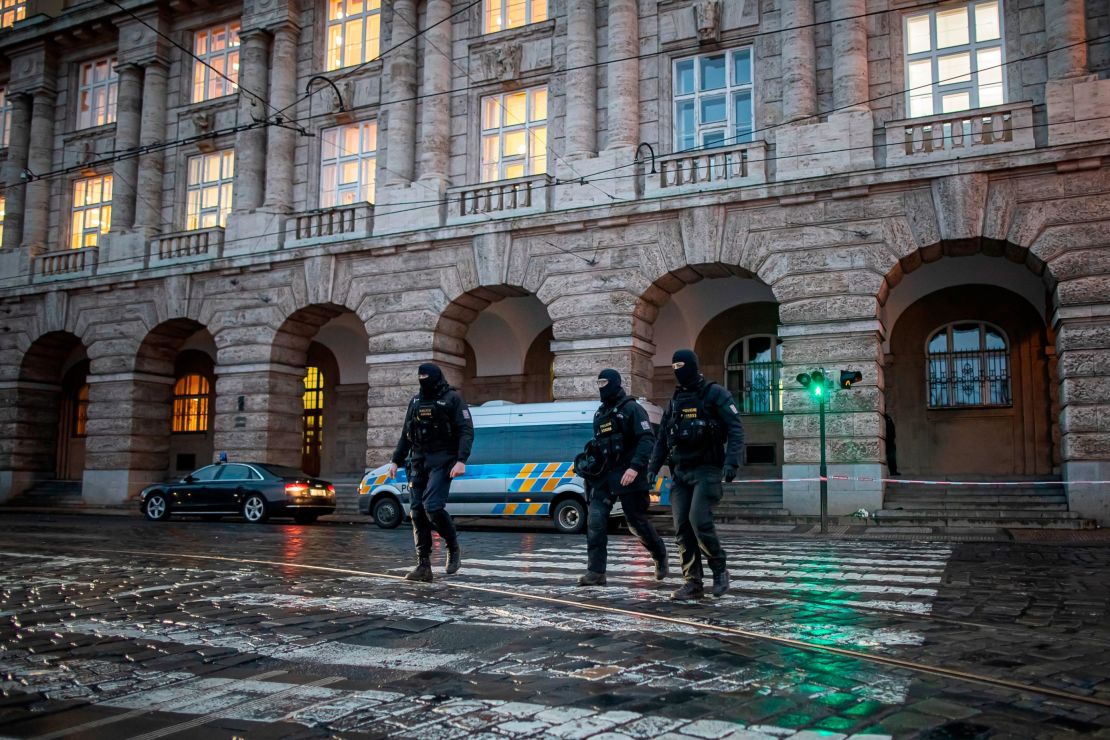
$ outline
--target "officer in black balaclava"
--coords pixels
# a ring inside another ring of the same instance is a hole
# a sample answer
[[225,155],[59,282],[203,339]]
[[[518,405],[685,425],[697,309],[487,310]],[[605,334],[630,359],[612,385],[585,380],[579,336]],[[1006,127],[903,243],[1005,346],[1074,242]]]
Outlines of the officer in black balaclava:
[[704,595],[702,557],[704,552],[713,576],[712,594],[719,596],[728,591],[729,581],[725,553],[716,534],[711,510],[722,498],[722,477],[730,483],[737,475],[744,434],[736,403],[729,392],[715,383],[705,380],[699,371],[697,355],[691,350],[683,349],[673,353],[672,365],[678,385],[664,414],[649,469],[649,476],[653,479],[663,465],[668,464],[671,471],[670,501],[685,584],[671,596],[678,600],[698,599]]
[[615,500],[619,498],[629,528],[655,561],[654,575],[657,580],[663,580],[668,573],[667,555],[664,543],[648,519],[649,488],[654,479],[645,475],[655,438],[646,410],[623,391],[620,373],[613,369],[605,369],[599,374],[597,382],[601,403],[593,422],[595,452],[603,462],[601,474],[587,480],[589,495],[587,572],[579,578],[579,586],[600,586],[606,584],[607,526]]
[[440,368],[432,363],[420,364],[418,372],[420,391],[409,403],[401,436],[392,457],[389,473],[392,479],[396,476],[398,466],[407,463],[411,505],[410,510],[418,562],[417,567],[405,576],[408,580],[431,581],[433,577],[430,562],[433,527],[444,541],[448,552],[446,572],[452,574],[458,571],[461,563],[461,553],[454,524],[446,509],[451,480],[465,473],[465,464],[470,454],[473,441],[473,425],[467,405],[458,393],[448,385]]

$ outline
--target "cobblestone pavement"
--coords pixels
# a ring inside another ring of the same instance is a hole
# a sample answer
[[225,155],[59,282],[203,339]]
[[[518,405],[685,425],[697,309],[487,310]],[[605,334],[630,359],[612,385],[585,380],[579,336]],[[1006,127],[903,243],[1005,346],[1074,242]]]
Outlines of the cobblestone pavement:
[[608,588],[574,587],[585,561],[585,538],[533,532],[463,532],[464,567],[455,577],[442,576],[442,552],[437,552],[434,584],[411,584],[398,579],[411,564],[411,534],[343,524],[312,527],[188,521],[157,524],[123,518],[8,515],[0,520],[0,736],[22,738],[189,738],[399,737],[716,738],[920,737],[929,738],[1110,737],[1110,549],[998,543],[867,542],[727,537],[733,592],[695,604],[670,602],[678,577],[659,585],[650,576],[651,561],[628,536],[611,538]]

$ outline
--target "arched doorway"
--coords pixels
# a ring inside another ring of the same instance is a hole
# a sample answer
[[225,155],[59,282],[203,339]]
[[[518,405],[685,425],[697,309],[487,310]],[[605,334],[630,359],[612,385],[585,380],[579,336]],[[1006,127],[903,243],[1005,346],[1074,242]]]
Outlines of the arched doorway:
[[57,433],[56,474],[59,479],[71,481],[80,480],[84,473],[89,401],[89,360],[85,358],[79,360],[64,372],[61,389],[61,411],[59,415]]

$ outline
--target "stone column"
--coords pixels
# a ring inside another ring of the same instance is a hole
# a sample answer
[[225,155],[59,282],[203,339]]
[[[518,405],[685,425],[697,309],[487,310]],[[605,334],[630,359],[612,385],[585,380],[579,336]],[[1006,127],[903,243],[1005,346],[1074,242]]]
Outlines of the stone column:
[[[237,124],[241,126],[251,124],[257,119],[265,120],[271,112],[265,99],[256,96],[267,96],[270,34],[262,30],[250,30],[241,34],[238,106]],[[236,133],[235,146],[235,175],[233,197],[233,210],[238,213],[254,211],[262,205],[266,175],[266,153],[267,127],[260,126]]]
[[1083,0],[1045,0],[1045,24],[1047,31],[1047,45],[1049,49],[1058,49],[1048,53],[1048,75],[1050,80],[1058,80],[1088,75],[1085,24],[1085,9]]
[[22,177],[23,170],[27,167],[31,129],[32,95],[20,93],[10,96],[10,103],[12,108],[8,155],[3,165],[3,179],[5,186],[6,209],[2,248],[6,250],[13,250],[21,245],[23,237],[24,214],[27,188]]
[[214,422],[214,452],[226,451],[231,459],[253,460],[299,466],[301,459],[303,419],[304,368],[277,363],[257,363],[240,365],[216,365],[216,396]]
[[[39,90],[34,93],[32,108],[30,140],[28,155],[28,167],[35,176],[41,175],[52,169],[54,149],[55,92],[46,90]],[[24,212],[23,246],[29,249],[32,257],[47,249],[49,233],[50,181],[37,179],[27,184]]]
[[835,109],[868,109],[869,89],[867,38],[865,19],[860,16],[866,12],[866,0],[832,0],[832,18],[849,18],[832,23],[833,85],[833,104]]
[[[274,127],[267,130],[267,165],[265,195],[265,206],[267,210],[283,213],[291,212],[293,205],[293,175],[296,132],[290,129]],[[280,111],[292,106],[296,98],[298,27],[287,23],[274,30],[270,84],[270,105]],[[291,109],[282,115],[287,118],[296,114]]]
[[[134,64],[117,65],[118,83],[117,113],[115,143],[116,151],[123,152],[136,148],[140,141],[141,117],[143,84],[141,67]],[[113,179],[111,233],[117,233],[131,229],[135,221],[136,206],[138,162],[136,157],[128,157],[114,162],[112,171]]]
[[596,132],[597,108],[597,73],[595,65],[597,61],[596,24],[596,0],[569,0],[567,41],[566,104],[566,143],[567,158],[571,160],[595,156],[597,148]]
[[[161,231],[163,218],[161,213],[165,151],[153,151],[141,155],[138,160],[137,179],[138,192],[143,196],[136,201],[134,227],[149,232]],[[166,139],[166,99],[167,67],[162,61],[152,61],[145,66],[143,84],[142,118],[139,139],[139,146],[149,146]]]
[[451,14],[451,3],[447,0],[428,0],[426,11],[426,42],[423,60],[423,85],[420,163],[420,178],[447,187],[450,148],[450,107],[451,68],[452,28],[450,21],[444,22]]
[[622,60],[607,64],[607,102],[608,149],[635,148],[639,142],[639,60],[635,58],[639,52],[638,0],[609,0],[608,29],[608,60]]
[[1057,325],[1056,343],[1059,356],[1059,368],[1063,472],[1065,480],[1073,483],[1067,490],[1069,509],[1097,521],[1103,526],[1110,524],[1110,485],[1092,485],[1082,481],[1110,481],[1110,392],[1106,373],[1110,365],[1110,321],[1086,318],[1087,307],[1065,307],[1061,310],[1070,315]]
[[0,502],[6,501],[31,487],[37,479],[53,477],[57,458],[57,432],[62,390],[57,384],[22,380],[0,381]]
[[415,163],[416,57],[416,42],[401,43],[416,34],[417,22],[416,6],[414,0],[396,0],[393,4],[393,16],[390,43],[395,50],[390,54],[388,69],[389,88],[387,96],[388,116],[386,163],[387,169],[386,180],[390,185],[410,183],[413,179]]
[[781,26],[784,30],[781,36],[782,60],[783,121],[788,122],[811,117],[816,114],[816,73],[814,31],[814,11],[813,0],[783,0],[781,8]]

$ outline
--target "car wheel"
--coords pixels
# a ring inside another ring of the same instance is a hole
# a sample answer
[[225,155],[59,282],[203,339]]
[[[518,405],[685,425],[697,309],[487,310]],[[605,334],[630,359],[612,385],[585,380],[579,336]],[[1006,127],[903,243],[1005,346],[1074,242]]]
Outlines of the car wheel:
[[309,525],[317,522],[318,514],[309,514],[301,513],[293,515],[295,523],[302,525]]
[[557,530],[563,533],[573,534],[583,532],[586,526],[587,516],[584,504],[577,499],[572,498],[561,501],[557,504],[553,512],[552,517]]
[[149,520],[156,521],[164,521],[169,518],[170,509],[168,501],[163,493],[153,493],[146,500],[143,507],[144,514]]
[[242,511],[244,518],[250,523],[262,523],[267,519],[268,513],[266,507],[266,502],[264,498],[257,494],[252,494],[244,501]]
[[377,526],[386,529],[396,528],[401,522],[403,515],[403,511],[399,502],[391,496],[386,496],[382,497],[374,503],[372,510],[372,515]]

